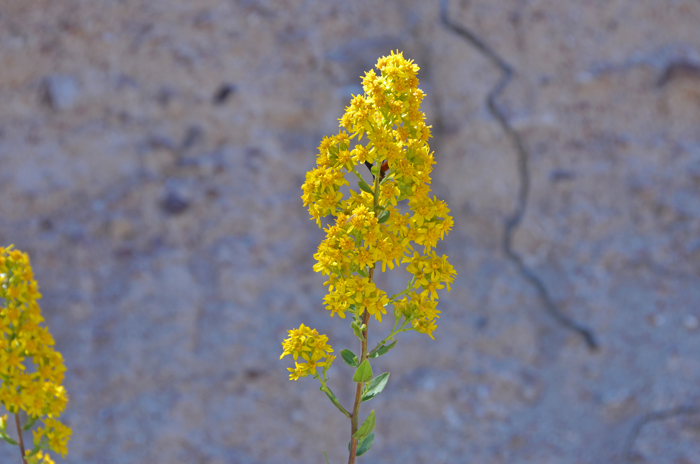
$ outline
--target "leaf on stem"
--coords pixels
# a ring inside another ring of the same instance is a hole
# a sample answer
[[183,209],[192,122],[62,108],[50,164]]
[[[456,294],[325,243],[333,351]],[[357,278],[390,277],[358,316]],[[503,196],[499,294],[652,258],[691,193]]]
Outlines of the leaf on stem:
[[341,351],[341,357],[345,363],[352,367],[358,367],[359,363],[359,361],[357,357],[352,351],[348,349],[345,349]]
[[[373,443],[374,439],[374,433],[369,433],[365,438],[358,440],[358,443],[356,451],[356,456],[358,457],[367,452],[371,447]],[[349,442],[348,447],[349,452],[351,447],[352,442]]]
[[395,346],[398,340],[394,340],[394,342],[388,345],[383,344],[378,348],[372,351],[369,355],[370,358],[376,358],[385,354]]
[[366,437],[358,442],[358,447],[356,451],[356,456],[360,456],[366,453],[371,447],[373,443],[374,439],[374,435],[375,434],[371,433]]
[[373,195],[374,195],[374,192],[370,186],[363,180],[362,180],[358,182],[358,184],[361,190],[362,190]]
[[364,335],[362,333],[362,326],[360,321],[356,320],[350,324],[353,331],[358,338],[363,341],[365,341]]
[[353,376],[353,382],[366,382],[372,379],[373,375],[371,366],[368,360],[364,360],[360,365]]
[[17,442],[10,437],[4,433],[0,433],[0,438],[1,438],[8,443],[12,445],[18,445],[18,442]]
[[390,211],[385,210],[380,213],[378,217],[378,223],[383,223],[387,221],[389,219],[390,215]]
[[367,436],[374,430],[376,422],[374,409],[372,410],[367,418],[359,429],[353,434],[353,438],[361,439]]
[[25,431],[29,430],[35,424],[39,417],[40,416],[34,416],[36,417],[31,417],[27,423],[23,426],[22,425],[22,430]]
[[41,447],[35,447],[33,450],[26,455],[26,458],[30,458],[35,456],[41,451]]
[[383,391],[387,383],[390,373],[386,372],[371,380],[366,391],[362,397],[362,401],[369,401]]

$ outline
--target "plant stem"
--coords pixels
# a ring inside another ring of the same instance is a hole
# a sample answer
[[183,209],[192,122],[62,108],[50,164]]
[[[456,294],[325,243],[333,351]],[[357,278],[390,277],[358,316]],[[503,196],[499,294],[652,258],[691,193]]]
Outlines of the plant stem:
[[[355,400],[351,417],[351,442],[349,459],[348,464],[354,464],[356,456],[358,440],[352,437],[358,429],[359,419],[359,411],[362,400],[362,392],[363,382],[357,382]],[[359,362],[361,364],[367,359],[368,331],[369,313],[366,307],[363,313],[362,324],[365,328],[362,332],[363,338],[361,341],[361,356]],[[373,209],[376,214],[378,208],[379,192],[379,186],[384,175],[379,171],[376,176],[373,174],[374,197],[373,202]],[[369,282],[373,283],[374,264],[369,270]],[[376,166],[380,166],[381,162],[377,162]]]
[[18,413],[15,413],[15,422],[17,430],[18,435],[19,447],[21,452],[22,462],[23,464],[27,464],[27,462],[25,458],[25,450],[23,442],[22,431],[20,426],[20,422]]
[[[362,391],[363,382],[358,382],[356,388],[356,392],[352,415],[351,416],[351,444],[348,464],[354,464],[355,462],[358,440],[352,437],[358,429],[359,419],[359,411],[361,403]],[[362,322],[365,328],[362,333],[364,340],[361,341],[361,356],[359,362],[360,364],[367,359],[367,339],[369,316],[369,312],[365,309],[363,316]],[[369,269],[369,281],[372,282],[374,268]]]

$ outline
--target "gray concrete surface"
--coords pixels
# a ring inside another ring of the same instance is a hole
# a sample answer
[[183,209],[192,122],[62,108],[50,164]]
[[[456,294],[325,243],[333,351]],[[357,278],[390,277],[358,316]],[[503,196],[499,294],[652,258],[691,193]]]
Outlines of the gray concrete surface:
[[[557,309],[595,331],[601,349],[591,353],[580,336],[555,323],[535,290],[503,250],[504,221],[516,208],[521,179],[515,149],[484,101],[499,78],[499,70],[478,50],[441,23],[438,2],[404,1],[43,0],[0,3],[0,242],[29,251],[43,295],[42,309],[66,362],[70,402],[64,417],[74,433],[66,463],[322,463],[325,449],[332,463],[345,463],[349,426],[309,378],[289,383],[280,353],[286,330],[303,322],[328,334],[336,350],[354,346],[349,327],[323,310],[324,280],[313,272],[313,252],[323,236],[302,206],[300,186],[322,136],[332,133],[360,78],[380,56],[398,48],[417,61],[437,158],[432,189],[450,204],[457,224],[439,250],[449,255],[459,274],[452,292],[441,297],[442,314],[435,340],[408,334],[375,367],[392,373],[388,388],[369,405],[377,411],[377,441],[363,463],[604,464],[622,461],[625,442],[637,421],[649,412],[700,403],[700,3],[694,0],[525,1],[452,1],[449,20],[470,29],[516,71],[497,103],[525,145],[530,186],[523,221],[513,235],[513,248],[545,286]],[[700,417],[688,414],[648,423],[632,445],[632,462],[682,464],[700,462]],[[344,404],[351,402],[350,369],[337,363],[331,385]],[[13,463],[15,449],[1,445],[0,461]]]

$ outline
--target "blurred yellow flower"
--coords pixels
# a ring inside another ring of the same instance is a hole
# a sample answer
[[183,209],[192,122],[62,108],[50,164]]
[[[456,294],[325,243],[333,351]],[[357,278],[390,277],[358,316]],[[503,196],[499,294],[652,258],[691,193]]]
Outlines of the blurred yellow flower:
[[41,297],[33,273],[28,254],[10,247],[0,247],[0,402],[8,412],[15,414],[25,411],[30,421],[37,420],[44,425],[33,431],[35,452],[29,461],[49,463],[53,462],[48,454],[40,453],[39,449],[49,449],[65,457],[71,429],[57,420],[68,402],[68,396],[62,384],[65,368],[61,354],[53,350],[54,341],[47,329],[39,325],[44,321],[37,300]]

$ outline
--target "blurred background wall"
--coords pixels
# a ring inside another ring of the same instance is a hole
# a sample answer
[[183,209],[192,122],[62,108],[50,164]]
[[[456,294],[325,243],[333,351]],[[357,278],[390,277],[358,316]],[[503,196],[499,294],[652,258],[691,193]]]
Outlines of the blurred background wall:
[[[591,352],[580,335],[561,326],[548,314],[538,292],[503,250],[504,223],[515,209],[524,177],[513,144],[485,102],[501,73],[484,54],[442,23],[437,1],[205,0],[6,0],[0,3],[0,242],[29,252],[43,296],[42,309],[69,371],[65,383],[71,399],[64,418],[74,431],[66,463],[321,463],[326,449],[331,463],[346,462],[349,426],[310,378],[290,383],[285,372],[291,361],[278,359],[287,330],[304,322],[329,335],[336,350],[356,348],[346,321],[330,318],[322,306],[323,278],[312,271],[314,252],[323,235],[300,204],[301,184],[323,135],[333,134],[351,94],[361,92],[359,77],[382,55],[398,49],[418,64],[436,159],[432,189],[451,206],[457,225],[437,251],[448,254],[459,275],[451,293],[443,295],[436,340],[410,333],[400,338],[396,349],[376,362],[375,372],[392,371],[387,390],[362,410],[377,409],[376,442],[363,462],[596,464],[622,461],[625,441],[645,413],[700,403],[700,4],[695,0],[627,0],[564,2],[555,0],[452,1],[449,20],[469,29],[516,71],[497,104],[524,143],[529,187],[522,223],[514,232],[513,248],[545,287],[557,309],[594,331],[601,348]],[[700,417],[687,414],[647,423],[632,445],[632,462],[686,464],[700,461]],[[337,361],[330,385],[345,405],[352,401],[351,369]],[[1,445],[2,462],[14,462],[16,449]]]

